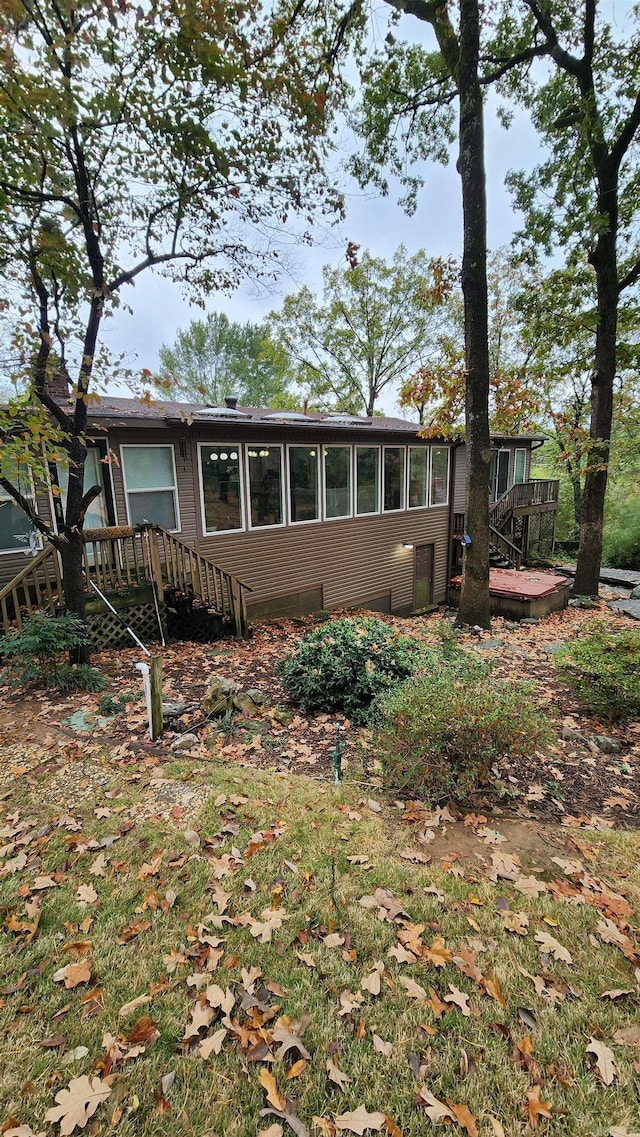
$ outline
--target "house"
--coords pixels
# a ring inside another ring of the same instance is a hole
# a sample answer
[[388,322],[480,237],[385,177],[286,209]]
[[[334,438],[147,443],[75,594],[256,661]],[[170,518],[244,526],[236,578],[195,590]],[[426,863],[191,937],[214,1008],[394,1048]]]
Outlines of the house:
[[[221,408],[105,396],[91,411],[91,441],[84,485],[102,484],[103,490],[85,521],[87,575],[97,574],[104,586],[133,583],[141,577],[128,573],[129,555],[113,544],[128,540],[146,557],[140,533],[160,534],[161,549],[155,553],[158,600],[167,587],[196,595],[211,568],[221,573],[222,591],[236,588],[250,617],[302,613],[315,610],[358,606],[400,614],[424,611],[446,600],[450,577],[458,563],[466,500],[466,452],[464,444],[420,439],[417,424],[394,418],[272,411],[238,406],[232,398]],[[500,556],[515,563],[526,557],[536,516],[556,518],[558,483],[530,481],[531,450],[542,443],[541,435],[495,438],[490,493],[495,512],[495,543]],[[28,577],[27,567],[45,553],[23,514],[10,501],[0,505],[0,601],[4,623],[11,619],[10,591],[19,606]],[[41,512],[54,520],[65,490],[64,470],[59,472],[60,496],[37,494]],[[215,607],[212,583],[202,602]],[[38,576],[34,570],[29,591],[33,594]]]

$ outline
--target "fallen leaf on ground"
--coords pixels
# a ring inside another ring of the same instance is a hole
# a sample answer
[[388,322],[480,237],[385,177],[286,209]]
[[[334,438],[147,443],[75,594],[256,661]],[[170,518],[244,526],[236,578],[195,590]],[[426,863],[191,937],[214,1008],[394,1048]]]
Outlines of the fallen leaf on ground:
[[552,1119],[552,1103],[543,1101],[540,1098],[541,1088],[538,1084],[526,1093],[527,1103],[527,1119],[531,1128],[537,1128],[540,1117],[548,1119]]
[[64,967],[59,969],[53,974],[53,982],[64,982],[65,988],[72,989],[80,984],[89,982],[91,977],[91,962],[88,960],[79,961],[81,962],[69,964]]
[[409,998],[420,999],[427,1002],[427,994],[425,989],[411,978],[410,977],[400,976],[398,979],[398,983],[404,988]]
[[449,993],[444,995],[444,1002],[455,1004],[461,1011],[465,1017],[469,1017],[471,1013],[469,1006],[469,997],[454,985],[449,983]]
[[535,934],[535,940],[540,946],[541,953],[551,954],[556,960],[560,960],[569,963],[573,962],[570,952],[559,943],[556,939],[546,932],[542,931]]
[[416,1105],[425,1110],[426,1114],[432,1122],[436,1122],[442,1120],[448,1120],[455,1121],[456,1117],[449,1106],[440,1101],[430,1092],[426,1086],[421,1086],[416,1097]]
[[379,1112],[368,1113],[364,1106],[359,1106],[357,1110],[349,1112],[335,1117],[334,1122],[337,1129],[355,1133],[361,1136],[367,1130],[379,1131],[385,1123],[385,1115]]
[[374,1051],[383,1054],[385,1057],[390,1058],[393,1052],[393,1045],[391,1042],[385,1041],[374,1032],[372,1036],[373,1047]]
[[470,1112],[468,1108],[465,1104],[457,1104],[447,1101],[460,1127],[468,1133],[470,1137],[478,1137],[478,1131],[475,1118]]
[[587,1053],[595,1054],[596,1060],[595,1067],[603,1084],[607,1086],[612,1084],[616,1077],[616,1071],[614,1055],[612,1050],[601,1041],[592,1036],[586,1049]]
[[221,1052],[222,1046],[227,1034],[227,1029],[223,1026],[211,1036],[204,1039],[198,1044],[198,1052],[199,1056],[206,1060],[213,1053],[217,1055]]
[[344,1090],[346,1085],[352,1080],[337,1066],[332,1057],[328,1057],[326,1064],[326,1068],[329,1079],[340,1087],[341,1090]]
[[60,1135],[70,1135],[76,1127],[83,1128],[96,1111],[101,1103],[107,1100],[111,1093],[111,1084],[98,1077],[89,1078],[84,1075],[71,1081],[68,1086],[57,1093],[55,1099],[58,1105],[49,1109],[45,1115],[45,1121],[60,1122]]

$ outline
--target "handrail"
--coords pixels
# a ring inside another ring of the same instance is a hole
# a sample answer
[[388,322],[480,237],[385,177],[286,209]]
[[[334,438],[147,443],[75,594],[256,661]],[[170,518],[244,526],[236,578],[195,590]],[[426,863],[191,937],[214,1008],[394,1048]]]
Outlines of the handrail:
[[[4,632],[8,634],[13,620],[21,631],[23,624],[21,607],[34,608],[52,608],[62,598],[62,580],[58,555],[57,551],[52,544],[46,544],[42,550],[7,584],[0,589],[0,616]],[[53,567],[53,580],[48,570],[49,564],[42,573],[38,572],[50,559]],[[11,606],[13,615],[8,611]]]
[[498,547],[503,546],[502,550],[516,568],[520,567],[523,557],[523,550],[521,549],[511,541],[500,531],[490,524],[489,528],[492,540]]
[[558,501],[559,493],[559,481],[554,479],[531,479],[530,481],[513,485],[496,501],[490,504],[490,516],[498,523],[504,519],[514,508],[550,503]]

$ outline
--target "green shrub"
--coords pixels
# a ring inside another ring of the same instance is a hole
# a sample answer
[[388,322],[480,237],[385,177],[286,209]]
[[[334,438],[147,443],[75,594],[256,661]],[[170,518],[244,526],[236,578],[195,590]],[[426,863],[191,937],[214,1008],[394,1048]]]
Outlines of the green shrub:
[[412,675],[423,663],[426,653],[424,647],[415,639],[399,635],[383,621],[372,617],[333,620],[305,634],[292,654],[278,666],[283,685],[290,699],[308,713],[342,711],[355,723],[366,723],[372,701],[381,693]]
[[502,682],[492,677],[490,668],[480,660],[460,651],[444,658],[428,673],[424,673],[376,700],[373,738],[373,748],[382,765],[386,786],[393,791],[417,795],[432,806],[450,798],[462,800],[487,779],[493,761],[507,755],[520,756],[530,754],[550,736],[547,720],[531,703],[532,684]]
[[617,568],[635,570],[640,569],[640,496],[636,491],[634,495],[625,499],[619,506],[614,517],[606,523],[603,536],[603,563]]
[[640,631],[632,629],[613,635],[602,621],[591,621],[586,628],[587,634],[568,645],[555,655],[555,664],[562,676],[570,683],[581,706],[587,711],[609,722],[620,721],[640,714]]
[[104,689],[107,682],[97,669],[86,665],[72,666],[61,658],[64,654],[88,642],[88,634],[85,624],[78,616],[71,614],[52,616],[45,613],[36,613],[25,621],[21,630],[11,635],[0,637],[0,654],[8,658],[10,662],[0,675],[1,681],[17,688],[32,683],[65,691],[89,690],[96,691]]

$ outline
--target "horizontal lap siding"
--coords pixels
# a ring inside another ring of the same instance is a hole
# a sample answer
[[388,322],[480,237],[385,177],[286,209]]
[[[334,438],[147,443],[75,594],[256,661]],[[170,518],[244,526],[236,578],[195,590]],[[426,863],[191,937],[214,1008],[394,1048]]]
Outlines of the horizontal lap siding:
[[454,460],[455,462],[453,512],[458,513],[465,513],[466,509],[467,493],[467,475],[468,471],[467,462],[467,451],[466,446],[459,446],[454,452],[455,456]]

